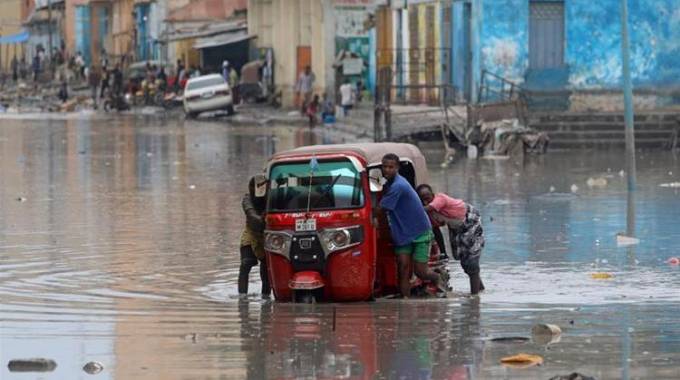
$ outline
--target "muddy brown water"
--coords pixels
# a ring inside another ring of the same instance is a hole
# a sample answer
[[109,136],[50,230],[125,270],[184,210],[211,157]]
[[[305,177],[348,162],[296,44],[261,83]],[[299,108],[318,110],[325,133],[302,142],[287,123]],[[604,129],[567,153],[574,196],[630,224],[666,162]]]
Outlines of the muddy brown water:
[[[680,255],[680,190],[658,185],[680,181],[680,159],[665,151],[638,154],[637,227],[640,244],[631,248],[616,247],[615,233],[625,230],[625,181],[619,174],[624,161],[621,153],[555,153],[518,162],[499,160],[460,160],[443,169],[441,151],[427,151],[434,187],[468,200],[482,210],[488,239],[481,266],[487,290],[479,299],[466,297],[466,279],[456,262],[452,264],[455,291],[449,299],[318,305],[293,305],[259,300],[257,274],[251,273],[250,298],[245,303],[237,301],[238,240],[243,219],[239,204],[249,174],[257,172],[271,152],[306,144],[354,141],[352,137],[319,128],[311,135],[306,129],[257,126],[236,128],[213,122],[190,122],[155,117],[0,120],[0,379],[136,379],[237,379],[244,378],[431,379],[544,379],[577,371],[601,379],[677,379],[680,373],[679,268],[666,264],[667,258]],[[534,323],[555,323],[564,330],[559,340],[545,346],[518,338],[515,343],[493,338],[530,337]],[[28,374],[8,371],[9,360],[34,357],[53,359],[58,365],[52,372]],[[544,356],[544,365],[520,370],[501,366],[500,358],[522,352]],[[96,377],[83,372],[83,366],[94,360],[105,367]],[[607,178],[607,187],[591,189],[585,184],[588,178]],[[610,280],[594,280],[589,276],[596,271],[614,274]]]

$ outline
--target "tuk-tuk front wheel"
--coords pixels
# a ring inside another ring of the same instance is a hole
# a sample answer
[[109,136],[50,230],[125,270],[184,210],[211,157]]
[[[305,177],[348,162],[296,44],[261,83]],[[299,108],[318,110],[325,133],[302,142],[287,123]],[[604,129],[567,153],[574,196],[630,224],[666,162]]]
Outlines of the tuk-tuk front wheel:
[[293,296],[292,298],[294,303],[314,304],[317,300],[314,290],[293,290]]

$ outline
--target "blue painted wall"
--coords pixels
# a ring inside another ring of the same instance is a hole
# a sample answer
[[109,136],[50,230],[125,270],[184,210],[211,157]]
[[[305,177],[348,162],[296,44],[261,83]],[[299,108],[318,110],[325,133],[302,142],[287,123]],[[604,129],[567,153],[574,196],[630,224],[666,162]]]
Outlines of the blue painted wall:
[[[565,76],[566,80],[554,77],[552,83],[562,83],[571,89],[618,89],[621,85],[620,0],[565,0],[565,69],[537,74],[540,80],[547,84],[552,77]],[[638,88],[663,87],[680,87],[680,0],[629,0],[631,39],[631,66],[634,85]],[[480,70],[485,69],[522,84],[528,74],[529,20],[529,0],[473,0],[473,29],[478,28],[473,36],[475,64],[477,70],[474,81],[478,87]],[[460,64],[454,45],[454,70]],[[454,74],[454,83],[460,83],[459,74]],[[458,37],[454,36],[454,44]]]
[[75,33],[76,39],[75,43],[76,51],[80,51],[87,66],[91,64],[91,22],[90,24],[91,17],[89,5],[75,6]]
[[450,41],[451,41],[451,52],[452,82],[455,88],[463,94],[465,91],[465,64],[466,54],[468,47],[466,46],[465,33],[464,4],[462,1],[453,3],[451,12],[452,22]]
[[[608,88],[619,87],[621,83],[620,10],[620,0],[566,0],[565,5],[565,12],[567,35],[566,59],[570,67],[569,84],[574,88]],[[680,0],[629,0],[629,22],[631,34],[631,73],[635,87],[650,87],[654,86],[671,87],[680,86]]]
[[528,48],[529,44],[528,35],[529,6],[527,0],[480,0],[481,5],[480,10],[481,16],[479,28],[480,38],[480,62],[483,68],[495,73],[501,73],[505,77],[513,81],[522,82],[528,66]]
[[151,48],[148,25],[150,10],[150,4],[135,4],[135,20],[137,32],[137,49],[136,53],[137,55],[136,59],[139,61],[147,60],[152,58],[151,53]]

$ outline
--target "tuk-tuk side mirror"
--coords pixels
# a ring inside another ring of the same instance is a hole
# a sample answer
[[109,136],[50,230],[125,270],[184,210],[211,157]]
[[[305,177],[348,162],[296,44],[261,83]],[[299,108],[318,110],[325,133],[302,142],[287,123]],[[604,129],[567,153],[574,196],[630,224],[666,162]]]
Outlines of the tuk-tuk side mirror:
[[255,197],[260,198],[265,196],[266,195],[267,187],[267,178],[263,175],[257,175],[253,178],[255,178]]
[[380,192],[383,190],[383,186],[386,181],[382,174],[381,168],[373,168],[368,170],[369,183],[369,187],[371,192]]

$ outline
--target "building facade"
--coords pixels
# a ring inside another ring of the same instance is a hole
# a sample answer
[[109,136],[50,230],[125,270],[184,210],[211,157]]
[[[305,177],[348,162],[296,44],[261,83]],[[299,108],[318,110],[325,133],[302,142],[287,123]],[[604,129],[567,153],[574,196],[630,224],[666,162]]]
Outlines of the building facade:
[[22,21],[23,23],[22,12],[23,7],[20,0],[4,0],[0,2],[0,41],[3,41],[0,44],[0,69],[5,71],[9,70],[13,57],[21,54],[21,44],[23,41],[19,42],[22,38],[14,38],[14,36],[18,37],[22,30]]
[[282,93],[282,102],[285,107],[296,104],[295,85],[300,73],[309,65],[315,74],[314,92],[320,95],[325,93],[332,95],[335,90],[335,70],[333,66],[335,59],[335,26],[334,2],[330,0],[248,0],[248,34],[255,36],[254,47],[260,49],[271,49],[273,53],[275,85]]
[[[376,38],[378,67],[392,67],[394,74],[392,85],[404,87],[404,97],[427,100],[423,90],[416,91],[411,87],[436,83],[453,86],[459,98],[475,101],[481,99],[478,93],[484,72],[492,73],[536,92],[586,93],[617,92],[621,86],[621,0],[586,1],[582,0],[410,0],[389,2],[376,11]],[[631,43],[631,64],[633,83],[638,92],[673,92],[680,89],[680,66],[677,59],[680,55],[680,0],[628,0]]]

